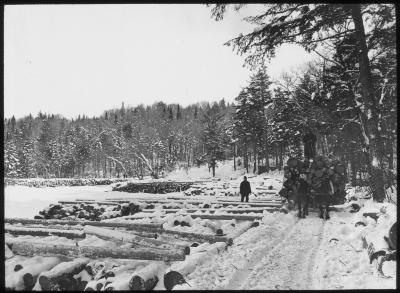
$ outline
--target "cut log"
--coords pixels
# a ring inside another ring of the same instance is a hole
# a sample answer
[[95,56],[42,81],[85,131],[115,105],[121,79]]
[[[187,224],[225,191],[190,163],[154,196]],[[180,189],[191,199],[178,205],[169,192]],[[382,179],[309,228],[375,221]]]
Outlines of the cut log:
[[118,202],[108,201],[87,201],[82,200],[78,201],[58,201],[58,203],[63,204],[71,204],[75,205],[82,204],[90,204],[107,205],[116,205],[120,204]]
[[129,282],[134,272],[148,265],[150,263],[147,261],[138,261],[132,262],[131,260],[131,262],[125,265],[118,267],[113,268],[112,271],[115,275],[115,277],[109,277],[106,282],[104,286],[104,290],[106,291],[125,290],[129,290]]
[[212,221],[207,220],[203,222],[205,226],[209,228],[214,232],[216,233],[216,235],[220,236],[224,234],[223,231],[220,226],[218,226],[214,223],[210,222]]
[[153,263],[135,272],[131,278],[129,282],[129,288],[132,290],[151,290],[157,285],[158,281],[159,281],[157,275],[162,268],[163,267],[159,265],[161,264]]
[[[189,215],[193,218],[209,219],[214,220],[230,220],[234,219],[239,220],[244,220],[249,221],[260,220],[265,216],[261,215],[248,215],[226,214],[202,214],[189,213],[185,214],[180,214],[183,216]],[[138,215],[134,216],[128,216],[123,218],[123,219],[130,220],[159,217],[164,217],[166,216],[152,215],[147,215],[139,216],[141,215]]]
[[214,243],[217,242],[223,242],[230,246],[231,245],[233,244],[233,239],[229,237],[221,236],[210,235],[204,234],[192,233],[180,231],[168,230],[164,230],[164,233],[168,235],[172,235],[177,237],[179,238],[181,237],[193,240],[204,242]]
[[106,257],[126,259],[157,260],[171,261],[176,260],[185,260],[185,251],[153,249],[131,249],[127,248],[123,249],[117,248],[110,248],[90,246],[83,246],[79,247],[72,245],[58,245],[46,244],[34,242],[26,243],[23,241],[15,239],[6,239],[6,242],[14,253],[26,256],[32,256],[36,255],[49,256],[62,255],[72,257],[104,258]]
[[140,245],[149,246],[155,248],[174,250],[182,252],[186,255],[190,253],[190,246],[171,245],[170,243],[159,240],[147,238],[136,235],[118,231],[102,228],[90,226],[84,226],[84,230],[87,234],[91,234],[102,237],[116,240],[124,242],[132,243]]
[[170,271],[165,274],[164,275],[164,286],[166,290],[171,290],[177,285],[183,284],[187,283],[185,279],[182,275],[182,274],[176,271]]
[[[271,207],[267,208],[243,208],[237,209],[239,208],[225,209],[186,209],[186,212],[191,213],[197,212],[200,211],[207,212],[207,211],[211,213],[212,212],[219,211],[229,213],[248,213],[252,212],[257,213],[262,213],[265,211],[270,211],[272,212],[277,210],[278,209],[274,207]],[[168,214],[171,213],[176,213],[182,211],[182,209],[166,209],[162,211]],[[150,209],[141,211],[143,213],[152,213],[160,211],[157,209]]]
[[[224,206],[231,205],[247,205],[251,207],[278,207],[282,204],[278,201],[269,201],[263,200],[251,202],[245,202],[235,201],[224,199],[217,200],[217,202],[213,197],[213,201],[207,200],[190,200],[171,198],[162,200],[156,199],[138,199],[137,201],[149,203],[165,203],[163,204],[170,203],[168,204],[174,203],[178,203],[198,205],[206,203],[209,204],[220,204]],[[114,201],[115,205],[122,203],[127,203],[132,202],[127,200],[118,200]]]
[[86,236],[84,232],[83,231],[75,230],[68,230],[50,229],[36,228],[14,227],[6,226],[4,229],[5,232],[15,235],[22,235],[43,236],[51,236],[51,235],[73,239],[78,238],[85,238]]
[[[40,285],[42,289],[46,291],[55,290],[59,285],[59,283],[65,280],[69,280],[76,274],[83,270],[90,259],[84,258],[79,258],[72,261],[60,263],[54,267],[49,271],[40,274],[38,280]],[[75,289],[77,288],[72,288]]]
[[28,224],[54,225],[87,225],[105,227],[123,227],[129,229],[136,230],[140,230],[148,232],[153,230],[156,231],[162,229],[163,225],[161,224],[150,224],[130,223],[108,222],[100,221],[102,222],[92,221],[84,221],[62,220],[46,220],[34,219],[12,218],[5,218],[3,222],[11,224],[17,223]]
[[31,290],[36,282],[37,277],[41,272],[46,271],[50,269],[62,261],[58,258],[53,257],[49,258],[48,257],[44,258],[39,256],[35,256],[31,258],[27,258],[22,256],[17,256],[4,263],[6,264],[5,269],[6,267],[5,276],[6,286],[11,288],[15,290]]
[[38,256],[33,258],[34,264],[30,266],[23,271],[23,276],[22,276],[24,284],[26,290],[31,290],[34,286],[37,280],[39,275],[43,272],[50,270],[60,263],[62,261],[60,258],[54,257],[46,257],[46,258]]
[[264,217],[261,215],[246,215],[226,214],[216,214],[218,215],[212,214],[188,214],[193,218],[209,219],[220,220],[233,220],[231,219],[240,220],[247,220],[251,221],[256,220],[260,220]]
[[[221,242],[219,243],[215,243],[208,246],[205,250],[201,250],[200,252],[196,252],[186,258],[185,261],[181,262],[174,263],[170,268],[171,271],[175,271],[179,273],[182,277],[187,275],[191,273],[199,266],[209,261],[212,261],[217,255],[225,250],[227,245]],[[176,285],[176,280],[173,279],[177,276],[164,274],[164,282],[166,289],[172,285]]]
[[234,232],[230,235],[232,238],[236,238],[238,237],[249,230],[250,229],[254,227],[255,227],[259,226],[259,222],[255,221],[254,222],[250,222],[245,225],[236,231]]

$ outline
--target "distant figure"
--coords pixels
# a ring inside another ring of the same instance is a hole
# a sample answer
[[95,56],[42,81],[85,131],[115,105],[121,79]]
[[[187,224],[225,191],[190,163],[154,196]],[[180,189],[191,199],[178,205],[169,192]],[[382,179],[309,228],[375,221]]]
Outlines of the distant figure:
[[247,180],[247,178],[248,177],[244,176],[244,180],[241,182],[240,186],[241,202],[245,201],[244,200],[244,198],[246,198],[246,202],[250,201],[249,200],[249,195],[251,192],[251,188],[250,184]]
[[307,159],[314,158],[316,153],[315,151],[316,147],[316,143],[317,139],[315,135],[310,131],[312,130],[308,130],[307,134],[303,137],[304,149],[304,157]]

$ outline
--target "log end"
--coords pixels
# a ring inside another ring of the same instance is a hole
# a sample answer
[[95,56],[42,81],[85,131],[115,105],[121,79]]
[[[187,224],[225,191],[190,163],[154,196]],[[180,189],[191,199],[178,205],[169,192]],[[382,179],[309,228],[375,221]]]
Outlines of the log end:
[[175,271],[170,271],[164,275],[164,286],[166,290],[170,290],[174,288],[174,286],[179,285],[177,284],[182,284],[186,283],[186,281],[183,276],[179,272]]
[[251,226],[252,227],[258,227],[259,226],[259,222],[257,221],[256,221],[252,223]]
[[189,246],[185,246],[184,249],[184,253],[185,255],[189,255],[190,253],[190,247]]
[[35,282],[34,278],[31,273],[27,273],[23,275],[23,280],[25,287],[25,289],[30,290],[32,289],[35,284]]
[[51,289],[50,286],[50,281],[48,277],[46,276],[40,276],[39,279],[39,283],[42,289],[43,290],[45,291],[49,291]]
[[218,229],[217,228],[216,233],[218,236],[222,236],[223,234],[223,230],[222,229]]

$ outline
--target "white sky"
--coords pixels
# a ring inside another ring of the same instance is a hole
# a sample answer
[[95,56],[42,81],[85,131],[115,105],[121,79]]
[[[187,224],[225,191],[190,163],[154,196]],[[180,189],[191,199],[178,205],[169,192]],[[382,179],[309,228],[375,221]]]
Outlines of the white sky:
[[[223,44],[240,33],[254,29],[242,20],[244,16],[262,11],[259,5],[250,5],[240,13],[229,11],[223,21],[217,22],[211,18],[211,8],[204,5],[183,4],[169,5],[154,4],[144,5],[133,4],[129,5],[19,5],[5,6],[4,49],[4,116],[20,118],[31,113],[35,116],[39,111],[62,115],[69,118],[84,114],[89,116],[100,115],[104,110],[119,107],[123,101],[126,105],[151,104],[156,101],[185,105],[201,101],[216,101],[222,98],[232,102],[249,80],[250,70],[243,67],[244,56],[239,56]],[[278,78],[282,72],[290,70],[312,58],[302,48],[292,45],[278,49],[277,55],[267,67],[272,78]]]

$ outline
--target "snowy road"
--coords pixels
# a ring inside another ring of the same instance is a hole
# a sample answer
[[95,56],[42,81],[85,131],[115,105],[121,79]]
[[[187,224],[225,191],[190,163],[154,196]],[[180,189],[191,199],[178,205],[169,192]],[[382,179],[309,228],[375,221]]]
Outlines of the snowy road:
[[301,290],[312,289],[310,287],[315,256],[321,242],[323,225],[324,221],[319,218],[315,215],[310,213],[310,217],[297,221],[295,225],[288,231],[284,238],[276,239],[271,246],[259,250],[252,256],[252,260],[244,271],[237,272],[238,277],[233,280],[226,289],[260,289],[269,290],[278,289]]
[[256,228],[251,229],[237,238],[232,247],[217,257],[211,264],[207,263],[197,268],[188,278],[189,283],[200,289],[218,289],[227,290],[250,289],[312,289],[312,280],[315,255],[319,249],[322,237],[324,222],[312,212],[308,218],[299,220],[294,213],[289,214],[272,214],[264,220],[263,224]]

